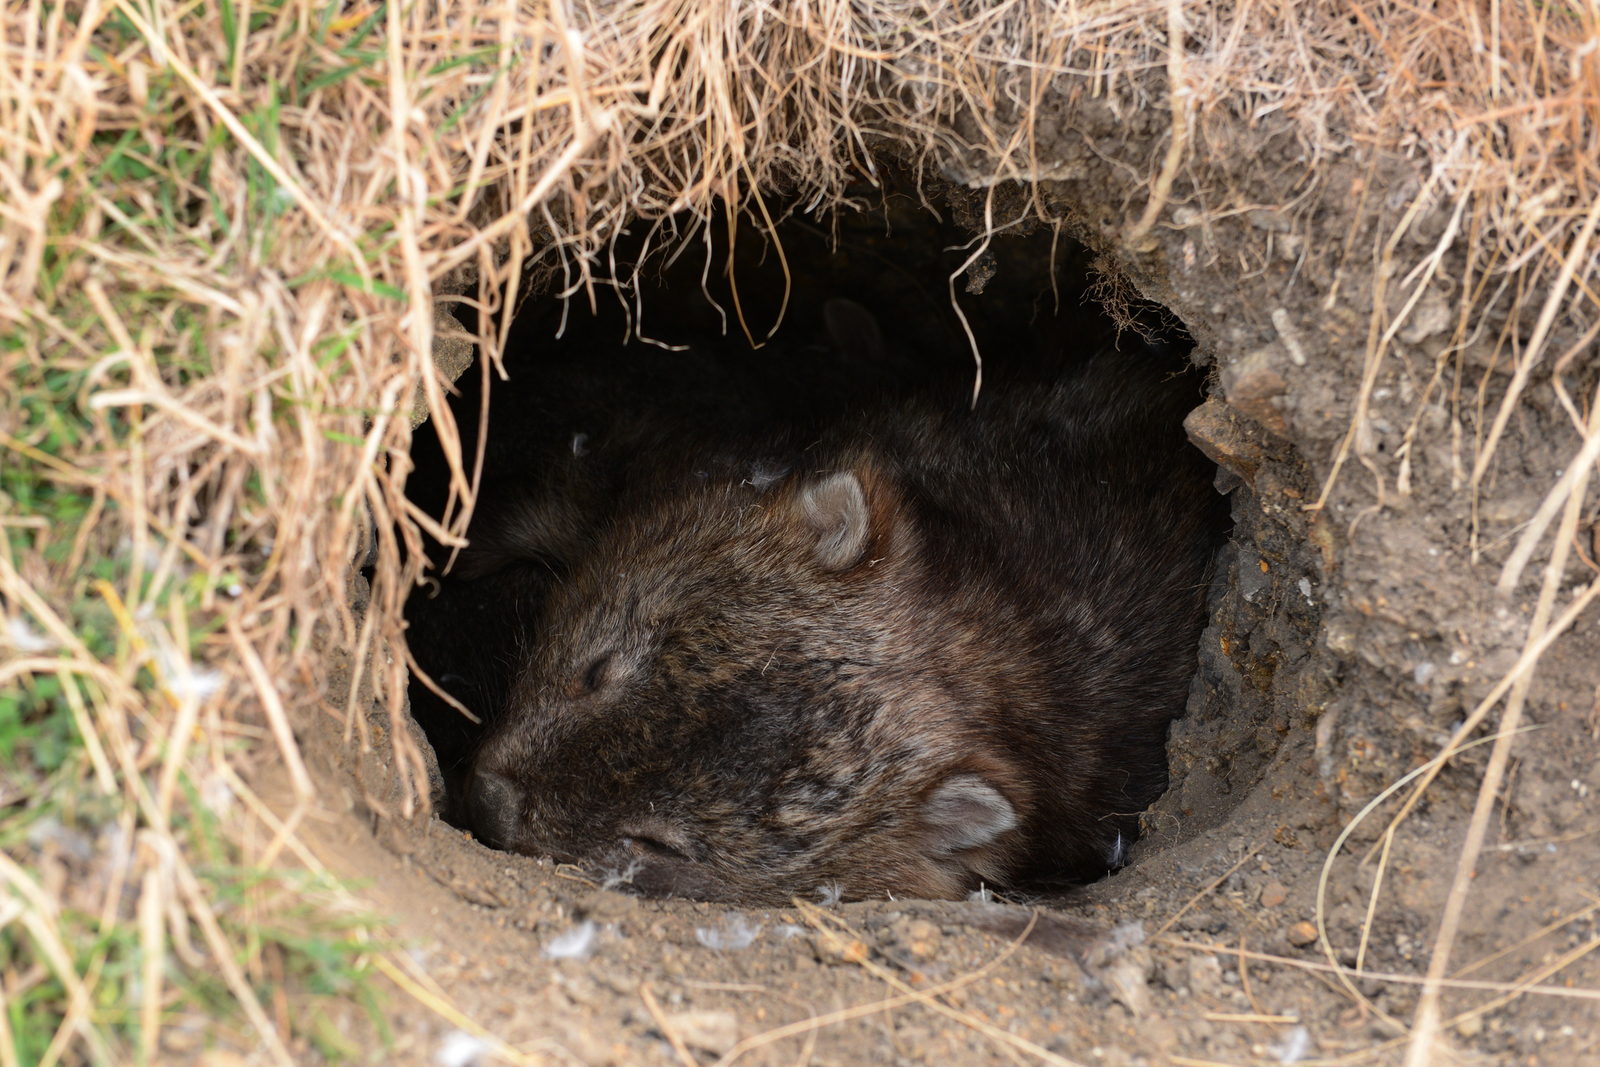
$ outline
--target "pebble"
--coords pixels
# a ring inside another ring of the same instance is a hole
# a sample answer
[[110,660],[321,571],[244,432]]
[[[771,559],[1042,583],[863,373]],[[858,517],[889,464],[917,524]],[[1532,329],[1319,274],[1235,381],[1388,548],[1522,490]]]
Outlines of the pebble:
[[1220,961],[1214,955],[1197,955],[1189,958],[1186,968],[1189,987],[1193,993],[1201,995],[1214,995],[1219,991],[1221,984],[1221,972]]
[[812,939],[812,943],[817,960],[826,964],[839,965],[860,963],[870,957],[870,950],[862,941],[855,939],[845,940],[836,934],[824,933]]
[[1281,883],[1274,881],[1263,887],[1260,898],[1260,904],[1267,908],[1274,908],[1282,904],[1287,898],[1287,890]]
[[914,920],[905,926],[905,948],[916,960],[925,961],[936,955],[939,941],[942,935],[938,926],[924,920]]
[[1288,941],[1299,948],[1309,945],[1318,940],[1318,932],[1316,926],[1308,921],[1301,921],[1290,927],[1286,934]]

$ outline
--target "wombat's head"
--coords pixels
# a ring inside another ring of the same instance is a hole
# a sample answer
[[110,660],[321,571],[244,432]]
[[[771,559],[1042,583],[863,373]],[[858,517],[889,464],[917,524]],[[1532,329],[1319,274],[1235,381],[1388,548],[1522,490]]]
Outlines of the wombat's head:
[[551,597],[533,650],[501,723],[476,756],[467,796],[474,829],[490,845],[606,869],[645,892],[733,900],[785,900],[796,894],[955,896],[1003,877],[1019,848],[1024,786],[973,734],[960,705],[919,653],[926,620],[914,608],[916,538],[891,479],[864,461],[822,473],[748,472],[742,477],[700,477],[619,519]]

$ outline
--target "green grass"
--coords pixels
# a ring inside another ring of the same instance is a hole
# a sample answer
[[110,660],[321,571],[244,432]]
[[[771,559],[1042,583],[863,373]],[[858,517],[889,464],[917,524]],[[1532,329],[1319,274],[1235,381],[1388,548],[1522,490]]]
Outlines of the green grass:
[[[0,847],[60,908],[49,924],[90,991],[88,1020],[104,1045],[129,1063],[138,1060],[144,958],[136,918],[142,868],[134,867],[104,925],[105,901],[133,812],[120,764],[111,760],[117,793],[101,792],[73,704],[92,709],[103,696],[83,676],[44,668],[0,683]],[[224,823],[202,800],[200,788],[184,773],[172,826],[260,1003],[272,1017],[281,1005],[291,1051],[329,1062],[381,1062],[392,1037],[382,995],[373,980],[369,954],[382,949],[376,919],[344,912],[339,887],[313,874],[248,867]],[[81,409],[83,370],[19,360],[13,346],[10,442],[0,442],[0,501],[8,518],[0,551],[19,572],[33,576],[35,588],[93,659],[114,668],[138,655],[134,642],[146,642],[111,600],[126,594],[132,563],[116,502],[108,499],[95,518],[93,491],[63,473],[60,464],[92,465],[97,446],[129,430],[126,423]],[[69,991],[34,933],[15,914],[0,929],[0,971],[7,985],[6,1019],[19,1063],[37,1063],[45,1054],[68,1012]],[[251,1045],[247,1022],[232,991],[207,959],[185,964],[172,948],[168,932],[161,1015],[164,1024],[207,1045]],[[230,584],[240,576],[179,565],[157,589],[150,566],[144,567],[139,598],[152,620],[166,620],[175,597],[188,619],[189,654],[199,662],[204,640],[224,623],[224,610],[202,610],[209,583]],[[157,720],[171,712],[148,663],[132,671],[131,682]],[[25,654],[50,659],[61,654],[40,622],[8,604],[8,615],[40,644]],[[0,910],[26,902],[26,896],[0,882]],[[88,1062],[85,1043],[75,1037],[64,1063]],[[74,539],[88,518],[87,542],[69,571]],[[204,947],[201,930],[185,917],[189,942]],[[204,367],[167,364],[169,374],[204,373]],[[356,1039],[339,1029],[353,1015],[358,1021]],[[159,553],[165,543],[152,532],[150,546]]]
[[[195,866],[195,874],[258,999],[271,1016],[274,1004],[285,1004],[290,1051],[315,1050],[326,1062],[379,1061],[393,1040],[384,997],[374,982],[370,954],[393,947],[380,940],[379,922],[370,914],[350,914],[339,905],[343,886],[322,874],[248,867],[187,778],[182,789],[189,806],[180,840]],[[0,820],[0,845],[38,884],[62,897],[54,930],[91,990],[89,1019],[105,1044],[131,1062],[140,1044],[144,957],[135,917],[139,887],[137,872],[130,877],[107,926],[99,913],[119,862],[128,856],[119,798],[96,795],[83,760],[68,761],[33,800],[7,808]],[[38,1063],[66,1016],[70,994],[32,934],[20,921],[0,927],[0,970],[8,974],[7,1018],[19,1063]],[[169,944],[166,949],[161,1016],[164,1027],[204,1021],[204,1042],[215,1043],[248,1029],[245,1017],[230,988],[209,965],[187,966]],[[353,1015],[364,1022],[358,1035],[343,1035],[332,1019]],[[202,930],[185,917],[188,940],[205,951]],[[0,901],[25,897],[0,889]]]
[[13,789],[38,775],[47,775],[59,769],[71,753],[82,745],[71,710],[63,695],[59,675],[36,676],[24,675],[19,684],[0,691],[0,771]]
[[[259,159],[245,152],[172,64],[157,62],[126,9],[104,10],[82,57],[119,99],[55,157],[29,156],[30,189],[58,178],[65,190],[49,207],[34,299],[0,330],[0,556],[96,663],[125,679],[133,697],[102,691],[104,682],[53,664],[71,655],[21,600],[0,592],[0,625],[13,624],[40,668],[0,680],[0,849],[54,905],[34,920],[29,897],[0,877],[0,977],[8,994],[4,1010],[18,1063],[43,1058],[68,1011],[69,989],[38,938],[49,930],[90,990],[87,1020],[115,1060],[139,1062],[145,966],[137,911],[144,875],[157,860],[149,843],[128,851],[142,831],[163,840],[169,828],[148,826],[175,707],[147,656],[175,612],[185,617],[188,655],[202,667],[233,603],[213,587],[249,586],[268,562],[235,521],[216,550],[236,555],[210,569],[182,550],[160,578],[157,563],[193,516],[142,532],[145,558],[135,559],[126,451],[142,440],[160,460],[159,415],[148,408],[92,407],[94,392],[139,387],[153,374],[173,397],[221,372],[223,344],[242,333],[260,341],[245,357],[253,372],[282,362],[279,333],[241,330],[237,317],[167,269],[170,258],[187,259],[201,285],[277,271],[289,290],[330,279],[360,294],[360,316],[331,320],[313,348],[321,376],[341,382],[353,374],[373,303],[409,300],[379,266],[394,260],[396,228],[379,212],[354,236],[355,250],[287,265],[293,198]],[[197,780],[215,742],[228,753],[257,743],[226,732],[192,743],[174,803],[169,833],[198,881],[258,1001],[301,1061],[383,1062],[393,1037],[371,956],[388,948],[376,918],[352,913],[346,889],[307,872],[256,869],[240,845],[240,810],[213,810],[219,783]],[[161,34],[220,43],[204,72],[254,139],[292,174],[308,121],[326,121],[339,96],[355,88],[387,92],[375,75],[388,53],[386,6],[317,0],[309,11],[286,0],[254,0],[245,24],[235,4],[174,8]],[[175,1044],[153,1055],[157,1063],[213,1046],[254,1049],[246,1019],[197,925],[177,905],[169,916],[201,955],[185,957],[166,928],[161,1020]],[[332,409],[318,392],[281,378],[269,386],[269,416],[282,433],[306,419],[339,448],[361,450],[361,410]],[[433,76],[464,64],[490,75],[452,102],[452,125],[505,74],[508,57],[499,46],[441,60]],[[271,488],[256,468],[241,479],[235,515],[265,515]],[[126,700],[128,744],[99,712],[112,699]],[[62,1063],[91,1062],[89,1046],[75,1037]],[[145,488],[153,514],[170,488],[153,477]],[[192,476],[212,454],[204,446],[180,458]],[[98,725],[102,763],[81,731]],[[141,759],[138,782],[126,780],[126,759]],[[71,38],[78,12],[67,10],[62,33]],[[108,301],[119,329],[101,318]]]

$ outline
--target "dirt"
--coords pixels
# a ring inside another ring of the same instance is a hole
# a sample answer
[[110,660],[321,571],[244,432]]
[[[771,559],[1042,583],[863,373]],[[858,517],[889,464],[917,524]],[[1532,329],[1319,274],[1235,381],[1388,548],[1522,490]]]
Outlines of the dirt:
[[[739,1062],[838,1064],[1037,1062],[1048,1053],[1078,1063],[1398,1062],[1490,746],[1472,747],[1447,767],[1390,839],[1383,835],[1399,796],[1353,825],[1344,850],[1328,862],[1334,841],[1378,794],[1431,757],[1518,657],[1548,550],[1540,550],[1514,595],[1493,592],[1502,562],[1578,440],[1545,372],[1536,372],[1476,495],[1462,478],[1509,382],[1510,336],[1526,340],[1531,316],[1496,303],[1475,340],[1450,353],[1454,284],[1465,275],[1465,250],[1454,246],[1409,327],[1399,330],[1372,379],[1372,449],[1345,462],[1321,509],[1312,511],[1354,414],[1375,290],[1369,248],[1398,221],[1405,199],[1360,196],[1358,187],[1417,189],[1421,164],[1349,150],[1331,159],[1299,159],[1291,131],[1262,126],[1207,143],[1205,191],[1176,184],[1172,204],[1139,250],[1116,243],[1143,207],[1143,181],[1165,148],[1110,107],[1079,102],[1050,136],[1063,162],[1041,193],[1086,250],[1060,262],[1114,256],[1118,278],[1179,317],[1217,372],[1216,401],[1198,435],[1227,461],[1218,486],[1231,492],[1236,529],[1199,651],[1188,714],[1173,727],[1171,791],[1151,809],[1130,867],[1096,884],[1048,898],[965,902],[880,901],[748,911],[682,901],[646,901],[597,886],[581,872],[486,849],[439,818],[397,819],[379,712],[372,752],[344,751],[332,723],[304,736],[320,769],[326,818],[309,821],[312,845],[337,872],[369,881],[364,893],[447,997],[501,1040],[553,1063],[709,1063],[735,1048]],[[1600,1064],[1600,930],[1600,620],[1592,610],[1543,659],[1470,893],[1450,973],[1491,986],[1446,993],[1444,1045],[1463,1063]],[[919,281],[970,255],[905,241],[913,199],[852,229],[837,278],[892,276],[909,325],[954,366],[966,358],[942,288]],[[960,298],[983,328],[1029,330],[1030,316],[1048,307],[1049,227],[1000,240],[984,294]],[[455,1025],[395,994],[398,1062],[434,1063]],[[983,218],[985,191],[929,183],[951,226]],[[1403,244],[1403,276],[1443,231],[1422,218]],[[857,1006],[871,1012],[762,1042],[785,1026]],[[746,316],[770,323],[774,290],[751,281]],[[1576,552],[1564,577],[1558,609],[1594,571]],[[1594,394],[1593,352],[1565,380],[1574,398]],[[1001,187],[993,217],[1011,219],[1031,198]],[[1549,991],[1496,1003],[1513,982],[1541,982]],[[905,275],[882,269],[889,254],[919,260]],[[1402,458],[1410,458],[1409,493],[1397,485]],[[1360,974],[1330,975],[1328,954]],[[1036,914],[1027,943],[1012,944]]]
[[[735,1045],[820,1016],[966,983],[938,997],[938,1009],[915,1001],[879,1007],[861,1017],[819,1027],[812,1047],[803,1031],[752,1046],[738,1062],[789,1064],[809,1052],[811,1064],[1006,1063],[1038,1056],[1013,1038],[1078,1063],[1167,1064],[1175,1056],[1244,1064],[1297,1051],[1316,1061],[1368,1050],[1387,1060],[1415,1001],[1415,985],[1373,978],[1358,981],[1367,1008],[1328,979],[1322,950],[1306,941],[1323,853],[1316,839],[1330,828],[1326,794],[1293,749],[1220,828],[1137,860],[1127,871],[1064,898],[1010,902],[862,902],[822,909],[737,909],[702,903],[645,900],[598,886],[578,871],[487,849],[436,818],[414,827],[373,817],[354,790],[340,794],[350,809],[308,821],[310,844],[330,869],[367,883],[361,894],[409,946],[410,956],[453,1004],[512,1047],[588,1064],[682,1063],[666,1038],[667,1027],[694,1043],[690,1053],[709,1064]],[[1595,902],[1592,857],[1573,844],[1499,842],[1483,863],[1460,959],[1479,959]],[[1456,834],[1433,810],[1396,844],[1386,880],[1389,902],[1372,928],[1366,970],[1414,980],[1423,963]],[[1482,1062],[1585,1063],[1593,1058],[1592,1017],[1585,1002],[1530,999],[1452,1034],[1452,1042],[1486,1054]],[[1348,858],[1336,863],[1328,894],[1329,934],[1338,946],[1354,946],[1372,872]],[[398,991],[395,1062],[434,1063],[458,1028],[433,1012],[415,1010]],[[1471,974],[1503,982],[1596,936],[1592,914]],[[1471,794],[1455,787],[1431,807],[1462,806]],[[1566,972],[1581,989],[1595,980],[1593,964]],[[1014,943],[1036,913],[1039,923],[1019,949]],[[647,991],[668,1021],[665,1028],[648,1010]]]

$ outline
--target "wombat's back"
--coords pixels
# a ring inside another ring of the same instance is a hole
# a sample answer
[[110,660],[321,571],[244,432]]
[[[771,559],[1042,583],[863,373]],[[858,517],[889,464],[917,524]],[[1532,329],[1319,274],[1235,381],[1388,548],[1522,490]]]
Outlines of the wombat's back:
[[1228,528],[1227,503],[1212,487],[1216,467],[1186,441],[1181,418],[1203,399],[1196,373],[1161,375],[1137,360],[1101,356],[1047,392],[987,397],[990,409],[973,414],[917,412],[884,449],[900,458],[910,511],[923,535],[926,608],[983,636],[958,646],[975,652],[965,670],[987,676],[981,718],[987,736],[1023,769],[1039,805],[1028,831],[1027,877],[1094,877],[1119,864],[1137,832],[1137,815],[1166,788],[1166,728],[1186,702],[1212,563]]

